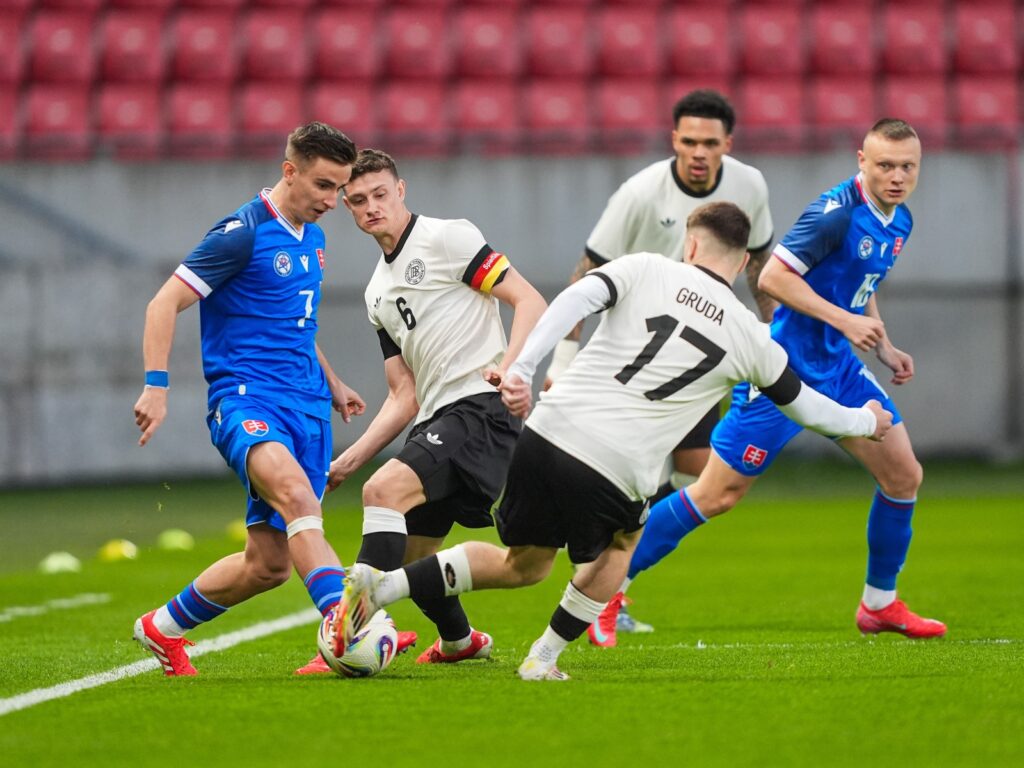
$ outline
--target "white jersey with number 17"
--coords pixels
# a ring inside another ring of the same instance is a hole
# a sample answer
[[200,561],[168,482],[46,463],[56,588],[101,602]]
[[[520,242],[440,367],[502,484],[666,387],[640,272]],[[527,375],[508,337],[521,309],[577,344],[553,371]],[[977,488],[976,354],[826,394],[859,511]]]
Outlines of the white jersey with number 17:
[[654,253],[638,253],[621,257],[588,274],[583,280],[605,279],[611,291],[611,304],[590,340],[540,401],[525,425],[603,475],[631,499],[644,499],[655,492],[665,456],[738,381],[749,381],[760,387],[775,384],[787,366],[787,354],[770,336],[769,326],[760,322],[737,298],[725,280],[701,267],[670,261]]

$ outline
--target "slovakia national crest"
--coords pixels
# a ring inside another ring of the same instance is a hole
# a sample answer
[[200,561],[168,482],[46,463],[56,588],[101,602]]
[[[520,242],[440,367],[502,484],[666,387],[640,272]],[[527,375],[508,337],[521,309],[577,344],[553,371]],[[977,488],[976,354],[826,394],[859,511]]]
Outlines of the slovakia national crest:
[[321,270],[323,270],[325,266],[325,256],[324,249],[316,248],[316,253],[319,263]]
[[405,281],[411,285],[415,285],[421,282],[425,275],[425,263],[421,260],[415,257],[408,265],[405,271]]
[[281,251],[274,256],[274,269],[277,274],[282,277],[285,277],[291,274],[293,267],[291,256],[287,252]]
[[254,420],[250,419],[242,422],[242,427],[247,433],[256,437],[261,437],[267,435],[269,432],[269,428],[266,422],[261,420]]
[[862,260],[866,260],[870,258],[872,254],[874,244],[872,238],[869,236],[865,236],[860,241],[858,247],[858,255]]
[[756,469],[762,466],[767,456],[767,451],[752,444],[749,444],[744,451],[742,460],[745,468],[750,469]]

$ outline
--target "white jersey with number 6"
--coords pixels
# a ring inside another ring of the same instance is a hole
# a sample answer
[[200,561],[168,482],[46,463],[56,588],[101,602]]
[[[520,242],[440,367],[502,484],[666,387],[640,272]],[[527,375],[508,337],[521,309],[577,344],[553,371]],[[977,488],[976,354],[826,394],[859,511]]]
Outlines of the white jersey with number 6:
[[747,380],[760,387],[775,384],[787,366],[787,354],[770,336],[769,326],[762,323],[739,301],[726,281],[702,268],[668,260],[654,253],[629,254],[587,274],[585,280],[605,279],[612,289],[611,304],[590,340],[541,400],[525,424],[550,442],[604,475],[632,499],[647,498],[655,492],[665,456],[737,382]]
[[495,298],[489,294],[510,266],[506,256],[491,249],[478,229],[468,220],[446,220],[414,215],[391,255],[382,255],[364,294],[370,322],[379,330],[383,329],[399,348],[403,358],[415,376],[417,397],[420,407],[415,423],[426,421],[438,408],[468,396],[496,390],[481,377],[484,370],[499,363],[508,345]]

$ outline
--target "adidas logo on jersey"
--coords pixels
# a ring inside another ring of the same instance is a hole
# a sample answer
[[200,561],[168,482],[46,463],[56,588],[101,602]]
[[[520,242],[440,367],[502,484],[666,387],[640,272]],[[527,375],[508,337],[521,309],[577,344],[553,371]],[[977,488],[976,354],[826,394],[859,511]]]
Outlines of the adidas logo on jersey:
[[438,435],[427,432],[426,434],[426,438],[428,442],[434,445],[442,445],[443,441],[439,437]]
[[676,224],[677,219],[666,217],[658,222],[665,228],[669,228]]
[[835,200],[829,199],[826,203],[823,211],[823,215],[841,207],[841,204]]

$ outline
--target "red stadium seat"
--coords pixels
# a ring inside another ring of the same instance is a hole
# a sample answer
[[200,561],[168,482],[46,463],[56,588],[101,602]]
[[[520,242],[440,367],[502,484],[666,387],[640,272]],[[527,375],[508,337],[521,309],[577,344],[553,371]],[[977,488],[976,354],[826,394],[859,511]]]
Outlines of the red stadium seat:
[[328,9],[317,15],[311,27],[314,77],[328,79],[353,78],[373,78],[379,74],[382,56],[378,28],[381,18],[375,11],[355,8],[353,9]]
[[54,159],[84,159],[90,154],[92,139],[88,91],[76,85],[35,84],[25,94],[25,115],[24,132],[27,153],[32,156]]
[[732,25],[730,12],[727,8],[715,6],[679,6],[670,11],[667,20],[667,55],[671,71],[680,75],[696,74],[731,75],[735,68],[732,40]]
[[459,145],[469,150],[489,152],[506,152],[514,149],[521,137],[522,124],[518,89],[514,81],[498,80],[465,79],[456,84],[453,102],[454,108],[453,123]]
[[[999,74],[1013,74],[1017,70],[1019,58],[1016,39],[1018,30],[1022,28],[1016,21],[1014,3],[1004,2],[972,3],[968,5],[957,4],[953,15],[954,29],[954,66],[959,73]],[[1024,11],[1021,11],[1021,23],[1024,23]]]
[[236,10],[245,5],[249,0],[178,0],[179,5],[192,8],[222,10]]
[[173,154],[196,157],[227,157],[230,153],[234,131],[233,109],[230,86],[224,84],[200,83],[179,83],[170,87],[166,96],[166,106],[170,148]]
[[401,148],[404,153],[433,154],[447,150],[451,138],[445,86],[438,83],[415,81],[394,81],[385,85],[382,92],[382,126],[389,146],[393,143]]
[[598,67],[603,74],[614,76],[656,76],[661,72],[663,59],[660,42],[660,26],[657,12],[653,9],[641,7],[623,7],[611,6],[599,10],[593,18],[596,40]]
[[[106,0],[36,0],[37,7],[83,11],[96,11],[106,3]],[[14,5],[23,5],[19,2],[15,2]],[[11,5],[5,1],[4,6]]]
[[242,144],[248,154],[269,152],[279,156],[283,151],[284,138],[295,128],[307,122],[302,89],[289,84],[257,82],[251,82],[244,85],[238,96],[237,106],[238,124]]
[[783,5],[746,5],[741,9],[739,24],[740,34],[739,47],[743,71],[753,76],[778,75],[795,75],[804,72],[804,54],[801,10],[793,6]]
[[888,73],[898,75],[943,73],[947,66],[946,33],[946,16],[941,4],[918,4],[900,3],[896,4],[884,4],[881,13],[879,28],[884,31],[881,46],[883,68]]
[[962,76],[955,79],[953,87],[954,105],[959,137],[978,147],[1010,146],[1014,144],[1020,132],[1020,119],[1018,85],[1017,79],[1011,76],[980,77],[976,76]]
[[377,91],[375,87],[365,82],[343,81],[345,82],[320,82],[311,89],[308,102],[310,119],[320,120],[337,128],[348,135],[361,147],[369,143],[376,143],[378,127],[376,116]]
[[30,71],[32,79],[38,82],[63,83],[86,83],[91,81],[94,75],[96,58],[93,42],[93,31],[94,13],[50,10],[37,13],[31,24],[30,34]]
[[753,144],[766,149],[797,149],[804,137],[804,119],[803,112],[804,96],[802,83],[799,78],[747,78],[740,84],[737,108],[742,129],[739,135],[745,140],[748,136]]
[[567,77],[585,76],[591,74],[594,58],[587,13],[584,9],[571,7],[545,7],[531,7],[526,14],[524,38],[526,49],[528,72],[538,76]]
[[150,13],[111,10],[104,16],[100,32],[101,77],[107,81],[143,81],[158,82],[163,78],[166,58],[163,37],[165,15],[161,12]]
[[456,70],[459,75],[474,77],[497,77],[518,75],[523,65],[519,41],[518,15],[515,10],[495,7],[478,7],[468,6],[457,11],[454,22],[456,47]]
[[945,142],[948,130],[947,107],[948,98],[945,78],[941,76],[908,76],[906,77],[887,77],[882,83],[879,116],[897,117],[905,120],[913,126],[926,147],[941,147]]
[[851,3],[845,1],[841,4],[831,5],[815,5],[810,12],[810,57],[812,70],[820,74],[855,74],[870,75],[876,70],[875,21],[872,8],[869,4]]
[[142,9],[151,10],[168,10],[180,4],[178,0],[109,0],[109,7],[114,8]]
[[291,10],[306,9],[315,4],[326,4],[319,0],[250,0],[250,5],[257,7],[282,8]]
[[25,52],[23,42],[22,30],[24,23],[24,14],[16,12],[1,12],[0,17],[0,84],[17,84],[22,80],[25,68]]
[[594,101],[594,122],[600,144],[613,151],[630,152],[640,151],[663,143],[668,131],[669,122],[666,118],[670,104],[664,103],[657,83],[648,78],[610,79],[597,83]]
[[188,10],[177,14],[172,26],[173,74],[177,79],[228,82],[233,80],[237,72],[237,60],[235,42],[238,37],[237,18],[232,12]]
[[162,94],[158,86],[150,84],[114,84],[105,84],[96,95],[97,138],[102,148],[110,148],[116,156],[125,157],[148,158],[157,156],[163,139]]
[[16,90],[8,86],[0,86],[0,158],[9,159],[14,157],[19,143],[20,135],[18,116],[18,99]]
[[247,15],[242,25],[243,77],[267,80],[297,81],[305,78],[309,70],[309,46],[306,39],[307,22],[305,14],[300,10],[255,10]]
[[580,152],[587,149],[591,134],[589,107],[590,102],[585,80],[533,80],[527,84],[524,94],[524,123],[529,133],[529,147],[559,152]]
[[812,79],[809,86],[810,120],[817,138],[827,146],[838,142],[846,146],[852,142],[856,145],[867,130],[877,120],[876,96],[872,78],[857,77],[823,76]]
[[389,12],[385,21],[386,67],[389,74],[396,77],[415,78],[440,78],[446,76],[451,68],[451,59],[448,42],[448,24],[446,15],[442,9],[400,7]]

